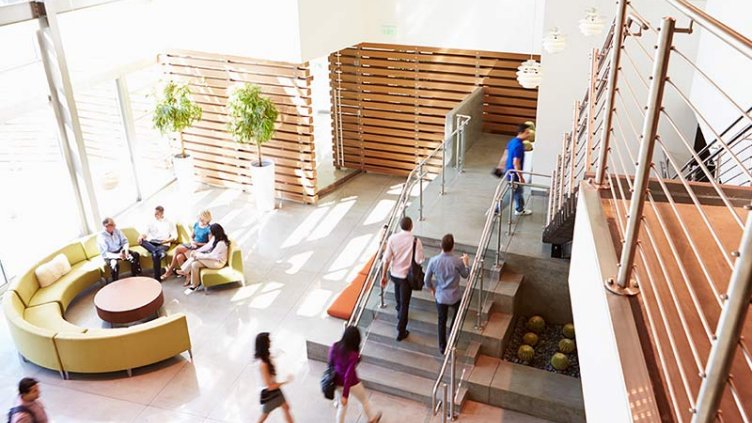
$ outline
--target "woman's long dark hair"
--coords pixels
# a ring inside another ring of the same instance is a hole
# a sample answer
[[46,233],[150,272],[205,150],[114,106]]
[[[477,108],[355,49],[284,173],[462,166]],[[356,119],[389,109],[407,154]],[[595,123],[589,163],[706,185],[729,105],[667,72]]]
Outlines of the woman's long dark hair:
[[345,352],[354,352],[359,353],[360,351],[361,335],[359,330],[355,325],[346,327],[342,336],[341,340],[336,343],[337,348]]
[[262,361],[267,364],[269,371],[272,376],[276,376],[276,371],[274,366],[270,358],[270,334],[267,332],[262,332],[257,335],[255,342],[255,353],[254,357]]
[[225,232],[223,227],[218,223],[214,223],[210,225],[210,232],[214,239],[212,247],[212,251],[214,249],[219,241],[224,241],[229,248],[230,242]]

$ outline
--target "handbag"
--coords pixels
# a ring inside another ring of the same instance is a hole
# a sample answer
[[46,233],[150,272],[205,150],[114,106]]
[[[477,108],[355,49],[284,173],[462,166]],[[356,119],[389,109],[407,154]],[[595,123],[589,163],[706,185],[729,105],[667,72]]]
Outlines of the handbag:
[[261,393],[260,394],[260,404],[264,404],[276,398],[281,395],[281,390],[279,389],[270,390],[266,389],[262,389]]
[[333,366],[331,362],[329,362],[327,368],[324,372],[320,381],[321,390],[325,398],[330,400],[334,399],[335,387],[336,389],[335,380],[335,371]]
[[406,278],[408,283],[412,290],[419,291],[423,289],[424,283],[424,272],[421,265],[415,262],[415,253],[417,241],[417,238],[414,238],[412,252],[411,260],[411,264]]

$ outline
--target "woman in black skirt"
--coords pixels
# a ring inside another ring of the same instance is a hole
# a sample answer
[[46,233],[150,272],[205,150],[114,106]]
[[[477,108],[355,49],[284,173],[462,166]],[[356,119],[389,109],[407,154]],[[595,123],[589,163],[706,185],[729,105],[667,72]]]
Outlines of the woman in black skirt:
[[258,421],[260,423],[264,422],[272,411],[281,406],[284,412],[286,421],[292,423],[293,419],[289,407],[281,390],[281,386],[292,381],[276,382],[276,369],[270,358],[270,340],[268,332],[262,332],[257,335],[255,343],[255,358],[260,360],[260,369],[261,377],[265,386],[261,391],[260,400],[262,407],[262,413]]

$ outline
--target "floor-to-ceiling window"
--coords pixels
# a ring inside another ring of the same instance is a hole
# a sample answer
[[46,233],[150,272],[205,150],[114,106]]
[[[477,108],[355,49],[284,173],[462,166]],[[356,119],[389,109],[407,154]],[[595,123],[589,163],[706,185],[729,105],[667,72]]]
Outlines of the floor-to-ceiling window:
[[36,22],[27,22],[0,27],[0,118],[0,232],[3,240],[0,245],[0,285],[52,249],[80,233],[80,222],[71,179],[58,137],[57,122],[47,98],[48,92],[46,79],[35,42]]

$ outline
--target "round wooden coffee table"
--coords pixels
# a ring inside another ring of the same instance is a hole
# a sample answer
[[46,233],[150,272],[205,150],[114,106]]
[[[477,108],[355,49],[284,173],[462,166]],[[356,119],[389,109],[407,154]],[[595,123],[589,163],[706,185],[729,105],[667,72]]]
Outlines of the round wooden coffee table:
[[157,313],[164,301],[161,283],[152,278],[144,277],[129,277],[110,283],[99,290],[95,296],[94,301],[97,313],[102,320],[112,323],[129,323],[144,319]]

